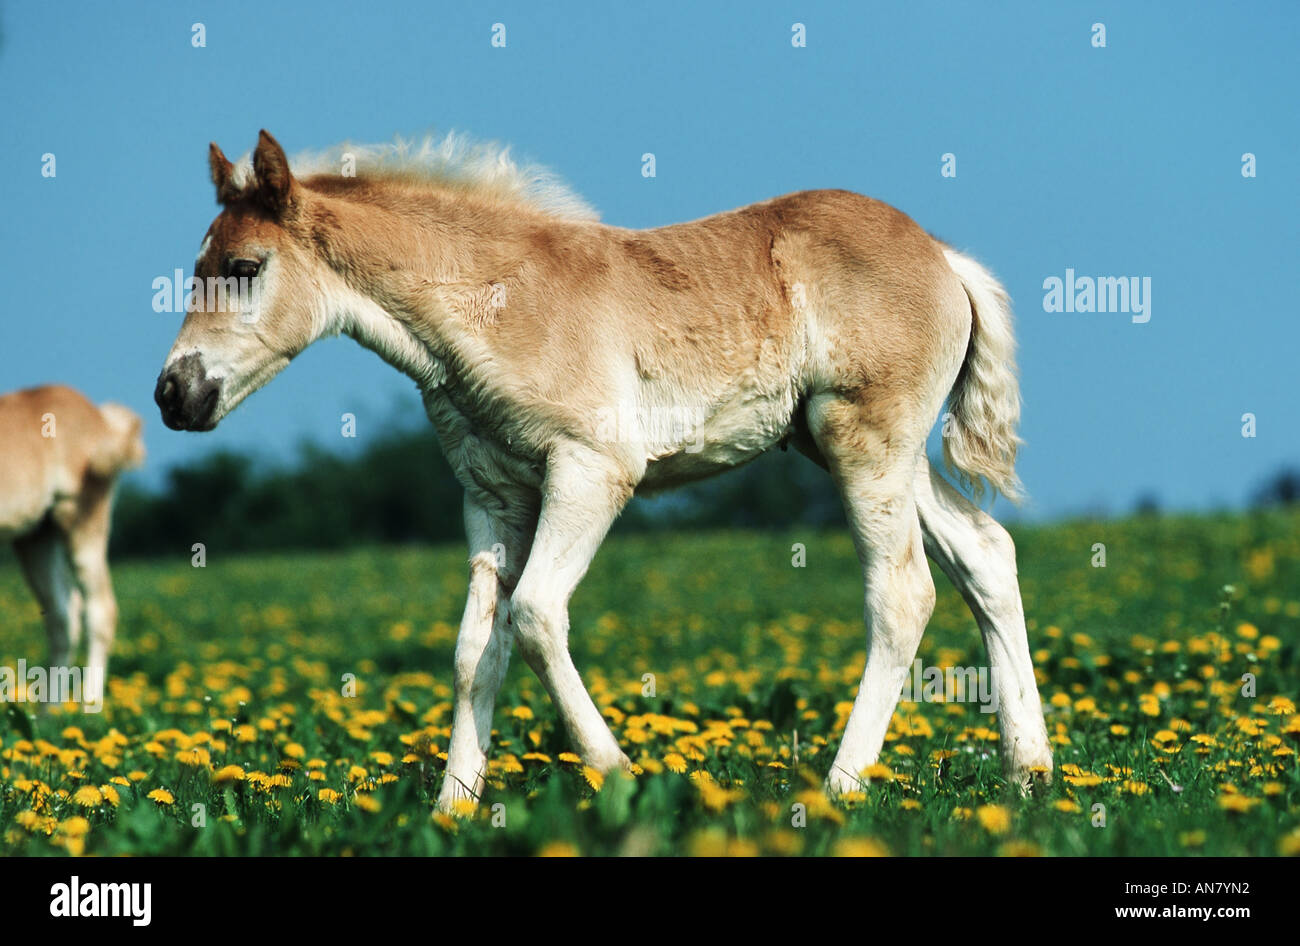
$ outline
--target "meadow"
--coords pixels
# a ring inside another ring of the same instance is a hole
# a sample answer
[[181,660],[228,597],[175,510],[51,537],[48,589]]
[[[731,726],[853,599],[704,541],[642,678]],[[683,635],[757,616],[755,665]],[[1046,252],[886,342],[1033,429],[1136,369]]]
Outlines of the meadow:
[[[83,715],[70,705],[41,714],[23,702],[0,707],[0,853],[8,854],[1027,855],[1271,855],[1300,853],[1300,719],[1295,708],[1300,672],[1300,513],[1259,512],[1246,515],[1087,522],[1015,529],[1031,643],[1056,756],[1055,780],[1045,793],[1022,799],[1001,777],[996,719],[971,702],[903,703],[865,790],[832,805],[819,790],[850,708],[865,654],[860,572],[846,533],[720,533],[620,536],[609,540],[573,601],[571,640],[578,667],[639,773],[601,776],[572,754],[544,690],[516,655],[498,705],[489,795],[454,817],[434,813],[451,718],[451,659],[466,579],[461,546],[229,557],[210,547],[206,568],[192,568],[188,547],[169,560],[119,562],[113,570],[122,617],[104,713]],[[919,655],[926,665],[980,666],[985,662],[975,622],[947,581],[936,573],[939,601]],[[45,659],[40,614],[11,560],[0,567],[0,666]],[[804,567],[792,565],[794,543],[807,548]]]

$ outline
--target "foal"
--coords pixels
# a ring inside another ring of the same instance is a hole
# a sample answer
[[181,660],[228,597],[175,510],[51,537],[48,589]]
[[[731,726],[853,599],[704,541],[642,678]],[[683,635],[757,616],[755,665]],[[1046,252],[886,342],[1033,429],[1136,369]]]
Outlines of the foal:
[[[605,771],[629,763],[583,685],[569,654],[567,604],[608,529],[633,494],[685,483],[743,464],[774,445],[789,443],[829,470],[846,506],[865,580],[868,655],[857,698],[826,785],[832,793],[854,789],[877,756],[935,599],[926,553],[949,575],[976,615],[995,677],[1006,772],[1023,785],[1050,776],[1051,757],[1027,642],[1012,543],[1003,529],[928,467],[924,440],[946,396],[951,410],[946,457],[979,492],[982,480],[1014,497],[1019,399],[1008,297],[989,273],[883,203],[842,190],[797,193],[689,223],[640,232],[604,225],[543,175],[513,168],[504,155],[425,146],[416,154],[349,149],[295,175],[278,143],[263,131],[249,167],[236,167],[212,144],[209,168],[222,209],[202,242],[194,274],[203,283],[248,280],[250,289],[232,306],[193,301],[159,378],[155,397],[172,429],[209,430],[318,337],[346,333],[416,381],[451,466],[465,489],[464,516],[470,549],[469,594],[456,645],[454,716],[440,806],[481,795],[495,700],[514,643],[544,683],[583,759]],[[650,417],[695,417],[688,429],[665,430]],[[352,158],[355,176],[337,174]]]
[[99,705],[117,618],[117,607],[106,562],[112,498],[118,474],[143,463],[145,454],[140,417],[125,407],[110,403],[97,407],[73,389],[61,386],[43,386],[0,396],[0,540],[12,540],[25,575],[44,612],[52,667],[67,667],[80,641],[83,622],[89,633],[88,660],[89,678],[82,689],[85,704]]

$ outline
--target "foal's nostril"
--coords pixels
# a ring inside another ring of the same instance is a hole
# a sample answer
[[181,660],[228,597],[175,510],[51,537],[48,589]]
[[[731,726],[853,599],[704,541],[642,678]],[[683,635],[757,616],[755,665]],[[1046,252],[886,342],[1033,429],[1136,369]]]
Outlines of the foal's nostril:
[[173,374],[167,373],[160,376],[156,386],[154,396],[156,404],[164,410],[175,407],[179,399],[179,387]]

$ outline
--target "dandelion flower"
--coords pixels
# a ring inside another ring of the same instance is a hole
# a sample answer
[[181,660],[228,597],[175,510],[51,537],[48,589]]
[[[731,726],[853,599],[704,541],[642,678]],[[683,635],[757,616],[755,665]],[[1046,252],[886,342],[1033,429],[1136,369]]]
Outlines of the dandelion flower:
[[603,786],[605,779],[604,774],[591,766],[584,766],[582,770],[583,777],[594,790],[600,791]]
[[851,838],[838,841],[833,848],[833,856],[840,857],[889,857],[889,851],[884,844],[876,840],[868,838]]
[[580,856],[578,849],[570,843],[561,841],[554,841],[546,844],[539,849],[536,856],[541,857],[576,857]]
[[983,828],[991,834],[1002,834],[1009,830],[1011,821],[1009,809],[999,805],[984,805],[975,810],[975,817]]
[[222,767],[212,776],[212,781],[217,784],[223,784],[229,782],[242,782],[245,778],[245,772],[243,768],[233,764]]
[[73,801],[78,805],[84,808],[95,808],[103,803],[103,796],[101,792],[93,786],[87,785],[78,789],[73,796]]

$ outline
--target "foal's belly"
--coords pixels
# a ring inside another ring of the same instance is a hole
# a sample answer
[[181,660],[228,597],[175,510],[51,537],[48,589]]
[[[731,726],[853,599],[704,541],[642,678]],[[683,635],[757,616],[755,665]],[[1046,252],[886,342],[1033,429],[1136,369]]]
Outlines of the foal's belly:
[[698,424],[683,431],[670,450],[652,458],[636,491],[642,493],[667,489],[710,477],[745,464],[790,436],[795,405],[793,396],[778,394],[771,397],[750,399],[726,406]]

